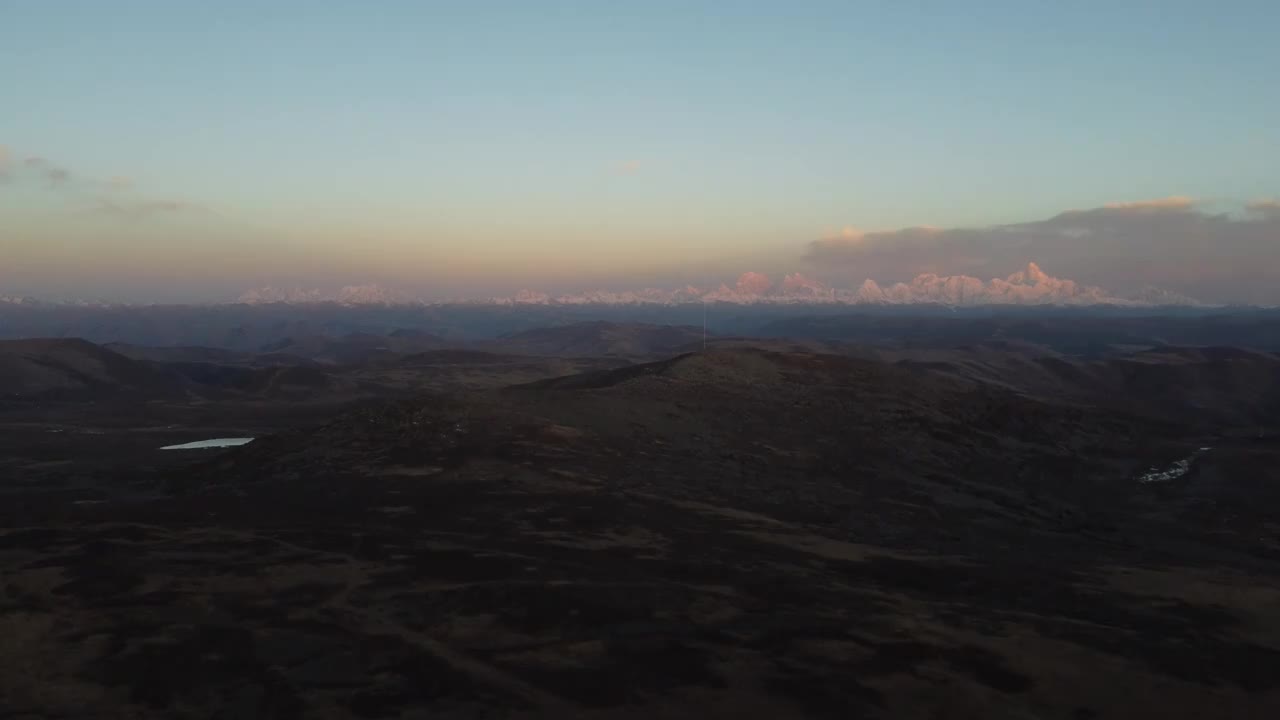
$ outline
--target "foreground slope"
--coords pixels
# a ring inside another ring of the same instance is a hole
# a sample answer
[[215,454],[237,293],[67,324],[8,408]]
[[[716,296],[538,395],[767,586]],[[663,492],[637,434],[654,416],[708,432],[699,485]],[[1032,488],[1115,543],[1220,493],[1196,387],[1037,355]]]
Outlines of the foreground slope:
[[921,346],[940,347],[996,341],[1032,343],[1070,354],[1107,355],[1119,350],[1166,346],[1222,346],[1245,347],[1274,352],[1280,350],[1280,311],[1273,309],[1240,309],[1188,314],[1147,312],[1137,314],[1114,312],[1084,313],[1052,308],[1029,313],[1000,307],[981,310],[905,314],[857,312],[826,316],[784,317],[758,326],[752,334],[773,337],[838,341],[887,346]]
[[82,340],[61,338],[0,341],[0,397],[21,398],[60,397],[79,398],[128,394],[137,397],[173,396],[181,392],[183,384],[175,374]]
[[[1271,440],[1211,438],[1173,418],[1067,402],[923,369],[845,357],[735,349],[485,391],[428,396],[360,409],[322,426],[266,438],[164,479],[175,495],[149,502],[4,509],[5,629],[24,651],[1,658],[0,695],[12,708],[71,712],[88,698],[105,713],[177,717],[499,717],[1269,717],[1280,709],[1280,544],[1277,537],[1280,453]],[[1209,442],[1185,476],[1163,483],[1137,482],[1147,466],[1179,460]]]
[[880,358],[897,362],[900,366],[1009,389],[1049,402],[1074,402],[1091,407],[1122,408],[1132,413],[1161,417],[1178,416],[1177,421],[1209,430],[1227,425],[1265,424],[1269,418],[1280,416],[1280,354],[1229,347],[1163,347],[1094,359],[1066,356],[1041,347],[1006,343],[983,343],[955,348],[903,350],[878,353]]
[[263,346],[262,351],[270,353],[280,353],[326,363],[355,364],[392,360],[402,354],[421,352],[438,348],[444,343],[442,339],[429,333],[400,330],[388,334],[352,333],[339,337],[316,335],[289,337]]
[[689,326],[657,325],[645,323],[623,323],[600,321],[593,321],[527,330],[505,335],[490,343],[492,347],[515,354],[579,357],[599,356],[650,357],[668,354],[702,341],[703,329]]

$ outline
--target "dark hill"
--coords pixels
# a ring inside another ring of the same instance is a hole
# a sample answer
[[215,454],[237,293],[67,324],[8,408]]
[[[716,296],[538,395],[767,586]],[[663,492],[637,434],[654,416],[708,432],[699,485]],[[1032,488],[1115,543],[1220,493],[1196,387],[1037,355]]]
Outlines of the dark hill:
[[368,333],[353,333],[337,337],[314,335],[290,337],[264,345],[261,349],[262,353],[293,355],[320,362],[335,364],[358,364],[394,361],[399,355],[422,352],[439,348],[445,344],[443,339],[430,333],[397,331],[387,335]]
[[[1206,438],[1179,416],[1155,417],[1111,403],[1064,402],[971,375],[844,356],[737,349],[679,356],[668,360],[482,392],[430,396],[359,410],[318,429],[264,439],[229,453],[178,484],[197,513],[228,487],[230,507],[289,506],[299,519],[285,557],[295,563],[297,542],[376,568],[351,579],[343,617],[419,632],[501,672],[461,664],[471,682],[494,683],[550,714],[683,712],[693,715],[931,717],[964,710],[973,717],[1010,716],[1045,703],[1075,718],[1097,712],[1194,716],[1203,711],[1240,717],[1275,703],[1280,642],[1260,634],[1277,619],[1254,600],[1230,600],[1201,577],[1243,588],[1280,580],[1280,546],[1268,535],[1280,497],[1280,478],[1254,449],[1199,452]],[[1196,457],[1187,480],[1152,486],[1138,481],[1146,469]],[[343,531],[308,530],[343,518]],[[1186,382],[1212,383],[1211,373],[1191,373]],[[1253,482],[1241,467],[1272,478]],[[1108,689],[1123,677],[1124,697]]]
[[296,394],[313,394],[335,386],[335,380],[322,368],[291,366],[284,367],[256,369],[238,384],[238,388],[248,392],[274,396]]
[[402,358],[400,362],[404,366],[445,364],[468,365],[480,365],[513,361],[513,356],[490,352],[476,350],[458,349],[443,349],[411,354]]
[[689,326],[656,325],[643,323],[620,323],[599,321],[578,323],[562,326],[532,329],[503,336],[491,344],[494,349],[513,354],[576,357],[599,356],[642,357],[677,352],[695,342],[700,342],[703,335],[702,329]]
[[[420,395],[361,406],[319,425],[290,430],[156,476],[170,493],[153,501],[46,508],[0,505],[13,528],[0,536],[14,649],[0,658],[24,671],[0,675],[0,686],[39,699],[46,687],[78,687],[109,716],[153,716],[677,718],[726,717],[935,718],[1274,717],[1280,714],[1280,451],[1269,438],[1212,436],[1184,413],[1131,408],[1125,399],[1169,395],[1172,408],[1192,409],[1224,382],[1202,364],[1239,362],[1231,354],[1179,352],[1094,365],[1016,349],[976,348],[965,358],[933,357],[925,366],[866,357],[734,348],[502,388]],[[1110,379],[1116,390],[1061,397],[1049,391]],[[1149,481],[1151,466],[1183,468],[1185,474]]]
[[152,347],[122,343],[107,343],[101,347],[133,359],[155,362],[184,363],[246,364],[252,361],[255,355],[218,348],[195,346]]
[[831,316],[788,317],[765,323],[753,333],[764,336],[824,340],[898,347],[952,347],[996,341],[1010,341],[1035,344],[1073,355],[1102,356],[1119,350],[1175,346],[1221,346],[1244,347],[1280,352],[1280,316],[1273,310],[1231,313],[1182,315],[1143,311],[1141,315],[1031,308],[1019,311],[974,309],[955,313],[940,312],[930,315],[903,315],[845,312]]
[[900,352],[889,356],[904,357],[899,365],[980,383],[1005,387],[1051,402],[1074,402],[1161,417],[1178,415],[1181,422],[1206,428],[1232,424],[1261,423],[1280,410],[1280,354],[1221,347],[1187,348],[1165,347],[1099,359],[1071,358],[1033,347],[1014,350],[985,344],[960,348]]
[[129,358],[89,342],[77,339],[33,339],[28,340],[0,341],[0,396],[24,398],[48,397],[55,398],[75,398],[111,395],[127,396],[132,399],[182,395],[184,384],[178,375],[161,367]]
[[254,367],[272,367],[284,365],[314,365],[315,361],[281,352],[240,352],[212,347],[188,346],[155,347],[117,343],[107,343],[104,348],[131,358],[155,363],[193,365],[199,364],[223,366]]

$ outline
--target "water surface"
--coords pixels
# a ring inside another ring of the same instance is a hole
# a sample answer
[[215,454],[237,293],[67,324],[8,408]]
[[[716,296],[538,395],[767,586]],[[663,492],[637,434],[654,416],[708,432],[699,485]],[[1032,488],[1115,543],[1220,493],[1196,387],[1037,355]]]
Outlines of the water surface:
[[232,447],[244,445],[252,441],[255,438],[250,437],[246,438],[217,438],[197,441],[174,445],[165,446],[160,448],[162,450],[181,450]]

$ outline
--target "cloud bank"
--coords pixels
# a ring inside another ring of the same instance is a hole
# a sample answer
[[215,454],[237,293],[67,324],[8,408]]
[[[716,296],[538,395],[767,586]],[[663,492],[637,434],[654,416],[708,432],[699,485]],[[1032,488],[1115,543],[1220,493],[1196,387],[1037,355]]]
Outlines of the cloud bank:
[[1262,199],[1248,204],[1242,214],[1209,213],[1188,197],[1173,197],[1155,200],[1110,203],[1098,208],[1065,211],[1045,220],[975,228],[947,228],[917,227],[867,233],[853,228],[808,244],[806,259],[822,268],[867,277],[911,278],[919,274],[1001,276],[1034,259],[1082,282],[1109,287],[1160,286],[1213,301],[1280,302],[1280,202]]

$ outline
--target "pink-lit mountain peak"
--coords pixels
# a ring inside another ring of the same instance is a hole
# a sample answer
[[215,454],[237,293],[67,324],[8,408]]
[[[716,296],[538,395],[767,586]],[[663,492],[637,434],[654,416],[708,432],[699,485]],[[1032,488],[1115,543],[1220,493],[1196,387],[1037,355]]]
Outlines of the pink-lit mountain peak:
[[[666,304],[705,303],[760,304],[834,303],[839,304],[939,304],[951,306],[993,305],[1196,305],[1195,300],[1167,291],[1147,287],[1131,295],[1115,295],[1103,289],[1052,276],[1033,262],[1006,277],[985,281],[969,275],[921,274],[909,281],[883,285],[870,278],[844,287],[832,286],[798,272],[784,275],[777,284],[766,274],[752,271],[741,274],[733,284],[723,283],[711,290],[688,286],[676,289],[648,288],[633,290],[594,290],[556,296],[529,288],[509,297],[485,299],[477,302],[517,305]],[[314,290],[278,290],[270,288],[244,293],[238,301],[248,303],[293,302],[335,302],[347,305],[412,303],[406,295],[372,285],[346,287],[331,295]]]

